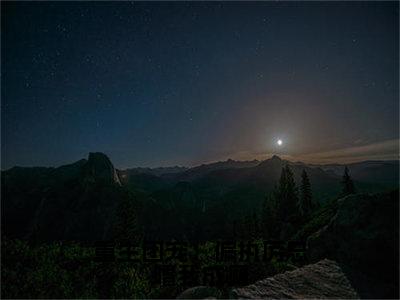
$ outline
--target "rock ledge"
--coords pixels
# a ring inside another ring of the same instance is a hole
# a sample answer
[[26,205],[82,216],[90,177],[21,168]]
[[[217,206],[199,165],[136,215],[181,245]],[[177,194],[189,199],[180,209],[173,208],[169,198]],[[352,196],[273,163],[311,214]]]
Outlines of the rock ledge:
[[251,285],[240,288],[236,288],[231,290],[230,298],[265,299],[308,299],[325,298],[359,299],[359,296],[352,286],[340,267],[336,262],[330,260],[324,259],[315,264],[308,265],[298,269],[280,274],[257,282]]

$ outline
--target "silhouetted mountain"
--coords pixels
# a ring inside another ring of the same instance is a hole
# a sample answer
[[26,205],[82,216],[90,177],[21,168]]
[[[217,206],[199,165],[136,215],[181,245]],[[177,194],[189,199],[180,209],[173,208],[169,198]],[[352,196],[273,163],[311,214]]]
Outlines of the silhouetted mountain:
[[130,195],[120,187],[120,182],[113,166],[107,156],[101,153],[90,153],[88,160],[81,160],[75,163],[55,168],[13,168],[2,172],[2,234],[7,236],[40,240],[83,239],[90,240],[103,239],[112,236],[112,228],[115,210],[121,200]]
[[[300,166],[281,159],[277,156],[263,161],[255,166],[243,168],[229,168],[210,171],[207,174],[192,181],[194,186],[200,189],[211,189],[214,195],[222,195],[228,192],[233,192],[238,189],[242,189],[247,188],[253,191],[260,191],[263,199],[268,191],[270,193],[279,179],[281,173],[282,167],[287,164],[291,166],[297,182],[299,182],[301,177],[301,172],[305,169],[308,173],[313,186],[316,197],[323,201],[325,197],[329,197],[333,193],[339,191],[340,187],[340,177],[333,174],[329,174],[318,168],[310,168],[305,165]],[[246,201],[250,201],[251,198]]]
[[85,179],[91,182],[102,181],[109,183],[114,183],[119,185],[121,184],[117,173],[113,165],[110,160],[105,154],[97,152],[98,153],[89,153],[89,157],[87,163],[83,167],[83,175]]
[[[15,167],[2,172],[2,214],[3,234],[13,237],[22,237],[41,240],[52,239],[83,239],[92,240],[112,237],[117,207],[126,199],[139,199],[143,209],[140,218],[140,227],[157,237],[189,237],[206,235],[220,237],[232,232],[233,223],[246,216],[259,213],[263,200],[270,195],[279,179],[283,165],[290,165],[296,182],[300,183],[301,173],[305,169],[310,180],[314,199],[323,203],[337,196],[341,190],[341,174],[314,166],[286,161],[276,156],[261,162],[255,160],[242,162],[230,160],[196,167],[184,171],[166,174],[159,170],[160,176],[144,172],[140,169],[116,170],[107,156],[101,153],[90,153],[88,158],[56,168],[27,168]],[[375,163],[362,169],[358,164],[354,172],[367,178],[393,171],[384,164]],[[378,191],[387,188],[379,184],[356,181],[355,186],[360,191]],[[371,171],[373,175],[364,175]]]
[[141,173],[133,170],[129,171],[124,170],[122,171],[117,170],[118,175],[123,186],[125,186],[132,190],[139,190],[146,193],[150,193],[158,190],[167,188],[172,186],[176,183],[172,183],[164,178],[152,174],[146,173]]
[[148,174],[156,176],[160,176],[166,174],[171,174],[180,173],[185,171],[189,169],[186,167],[176,166],[172,166],[174,167],[165,167],[149,168],[145,168],[139,167],[126,169],[124,170],[120,170],[121,173],[126,174],[131,174],[129,173],[138,174]]
[[[131,168],[123,170],[117,170],[117,173],[123,185],[125,185],[133,189],[140,190],[146,192],[151,192],[173,186],[176,182],[167,179],[169,175],[175,176],[176,174],[181,173],[189,169],[188,168],[175,166],[175,167],[148,168]],[[165,177],[162,175],[168,175]]]
[[[352,163],[347,165],[350,171],[352,178],[359,181],[382,184],[390,187],[398,185],[399,179],[399,161],[364,161],[362,162]],[[345,166],[340,164],[331,164],[327,165],[321,165],[317,166],[326,171],[330,171],[340,176],[343,175],[343,171]]]
[[238,169],[251,167],[259,164],[259,160],[247,161],[237,161],[230,159],[227,160],[208,164],[203,164],[199,166],[191,168],[186,171],[182,173],[176,174],[164,174],[166,177],[173,178],[178,181],[191,181],[199,178],[209,173],[217,170],[232,169]]

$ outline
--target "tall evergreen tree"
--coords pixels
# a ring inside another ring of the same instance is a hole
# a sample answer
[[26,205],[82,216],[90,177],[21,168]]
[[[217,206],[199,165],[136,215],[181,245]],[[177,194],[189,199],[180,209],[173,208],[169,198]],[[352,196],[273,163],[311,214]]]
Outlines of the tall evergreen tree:
[[349,170],[347,166],[346,165],[344,172],[344,174],[342,178],[342,186],[343,184],[342,195],[345,196],[346,196],[350,194],[354,194],[355,193],[355,189],[354,184],[349,174]]
[[275,192],[275,196],[278,206],[278,218],[282,221],[287,221],[293,217],[299,215],[298,206],[298,201],[297,188],[295,182],[293,173],[287,164],[282,170],[281,176],[279,181],[279,185]]
[[302,216],[307,216],[310,214],[314,207],[312,199],[312,195],[311,186],[307,173],[304,169],[302,172],[301,179],[301,184],[300,189],[301,193],[299,205],[300,213],[301,211]]

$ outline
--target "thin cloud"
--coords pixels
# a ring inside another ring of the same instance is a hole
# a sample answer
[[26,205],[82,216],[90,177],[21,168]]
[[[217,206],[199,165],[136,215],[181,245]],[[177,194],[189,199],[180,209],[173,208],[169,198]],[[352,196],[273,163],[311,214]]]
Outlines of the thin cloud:
[[300,155],[296,156],[296,159],[306,162],[319,163],[345,163],[361,161],[366,160],[395,160],[399,159],[399,139],[394,139],[386,141],[362,146],[351,147],[342,149],[334,150],[323,152]]

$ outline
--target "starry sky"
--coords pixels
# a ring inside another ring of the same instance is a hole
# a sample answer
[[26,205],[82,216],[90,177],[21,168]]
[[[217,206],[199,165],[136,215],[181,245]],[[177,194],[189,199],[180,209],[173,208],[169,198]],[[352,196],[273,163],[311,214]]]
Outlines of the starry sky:
[[[87,157],[88,152],[99,151],[106,153],[117,167],[191,165],[230,158],[243,160],[264,159],[274,153],[290,159],[319,163],[356,161],[370,159],[398,159],[399,113],[399,6],[397,2],[251,2],[40,2],[2,2],[1,126],[2,138],[2,169],[14,166],[56,166]],[[282,139],[282,146],[277,145],[277,139]]]

